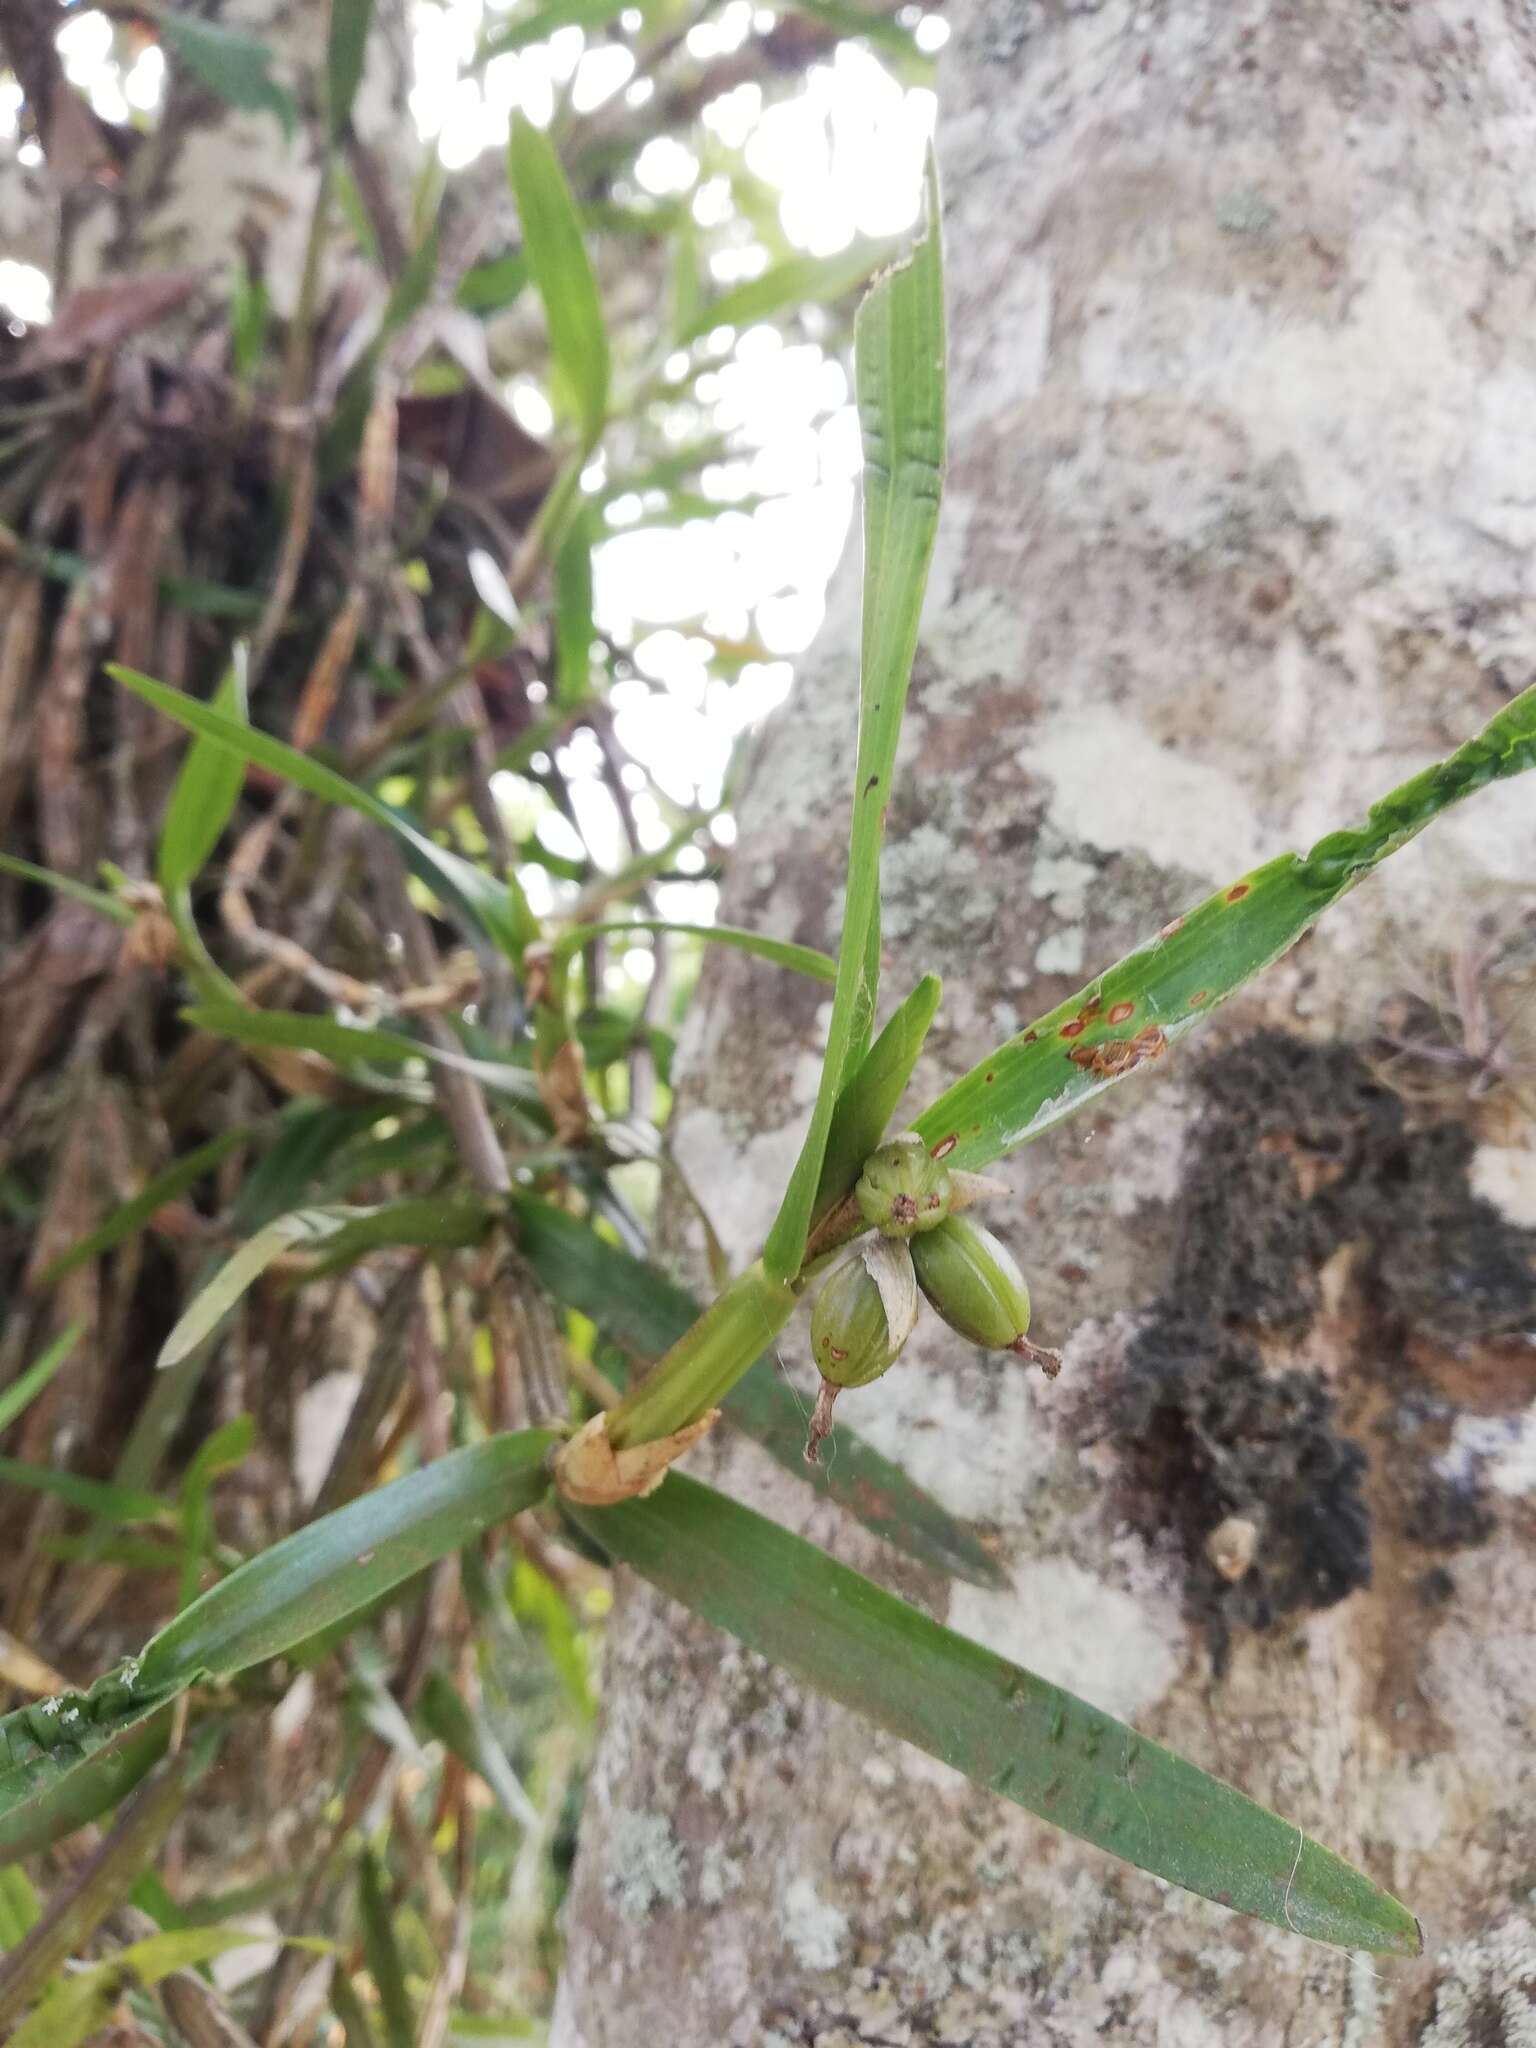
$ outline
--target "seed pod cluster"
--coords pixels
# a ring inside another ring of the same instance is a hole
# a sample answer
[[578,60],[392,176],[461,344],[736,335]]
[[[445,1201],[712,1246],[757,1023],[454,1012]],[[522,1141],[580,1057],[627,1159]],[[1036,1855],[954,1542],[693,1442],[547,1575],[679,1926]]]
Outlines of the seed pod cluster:
[[890,1369],[915,1325],[919,1290],[942,1319],[961,1336],[982,1348],[1014,1351],[1055,1377],[1060,1356],[1029,1341],[1030,1298],[1021,1270],[1009,1250],[995,1235],[958,1211],[1003,1188],[978,1176],[949,1174],[914,1132],[883,1144],[866,1162],[855,1192],[860,1213],[878,1234],[835,1268],[819,1295],[812,1317],[812,1347],[823,1380],[805,1449],[808,1462],[816,1462],[820,1442],[830,1430],[832,1405],[841,1388],[869,1385]]

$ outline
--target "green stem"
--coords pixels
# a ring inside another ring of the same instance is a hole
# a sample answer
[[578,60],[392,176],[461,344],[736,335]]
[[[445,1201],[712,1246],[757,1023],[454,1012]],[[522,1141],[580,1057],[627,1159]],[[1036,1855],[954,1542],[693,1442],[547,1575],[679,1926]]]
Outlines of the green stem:
[[759,1260],[738,1276],[646,1377],[607,1417],[608,1440],[617,1448],[667,1438],[716,1407],[788,1321],[798,1298],[794,1286],[770,1278]]

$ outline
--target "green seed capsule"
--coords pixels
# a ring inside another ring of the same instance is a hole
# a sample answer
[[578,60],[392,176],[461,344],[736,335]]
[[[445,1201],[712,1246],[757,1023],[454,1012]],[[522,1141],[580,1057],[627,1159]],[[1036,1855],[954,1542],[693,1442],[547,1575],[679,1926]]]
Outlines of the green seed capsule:
[[950,1175],[941,1163],[933,1158],[917,1133],[905,1133],[879,1147],[866,1161],[854,1193],[862,1216],[887,1238],[905,1239],[935,1229],[950,1214],[952,1191]]
[[919,1286],[933,1307],[949,1326],[973,1343],[988,1349],[1010,1349],[1022,1340],[1031,1320],[1028,1289],[1014,1256],[998,1238],[966,1217],[950,1217],[937,1229],[913,1241],[911,1248]]
[[916,1319],[917,1295],[910,1254],[904,1246],[880,1242],[856,1252],[832,1272],[815,1303],[811,1327],[814,1360],[825,1381],[836,1387],[861,1387],[880,1377],[895,1361]]

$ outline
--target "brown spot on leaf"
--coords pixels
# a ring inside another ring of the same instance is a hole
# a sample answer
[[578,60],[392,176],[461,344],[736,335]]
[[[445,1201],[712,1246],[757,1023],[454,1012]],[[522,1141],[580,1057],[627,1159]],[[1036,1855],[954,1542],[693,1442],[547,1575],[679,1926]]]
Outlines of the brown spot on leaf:
[[1083,1070],[1103,1078],[1117,1078],[1150,1059],[1160,1056],[1167,1048],[1167,1039],[1159,1027],[1150,1024],[1130,1039],[1112,1039],[1091,1047],[1074,1048],[1066,1057]]
[[1069,1021],[1061,1027],[1060,1036],[1067,1038],[1074,1038],[1081,1035],[1085,1027],[1086,1020],[1080,1016]]
[[1179,915],[1162,927],[1158,935],[1160,940],[1165,940],[1173,936],[1183,928],[1185,921],[1184,915]]
[[939,1159],[945,1157],[954,1150],[958,1142],[958,1133],[951,1133],[937,1143],[932,1149],[932,1157]]
[[1229,904],[1239,901],[1251,891],[1251,884],[1244,882],[1235,883],[1226,893],[1225,899]]
[[1135,1013],[1135,1002],[1126,1000],[1117,1003],[1109,1010],[1107,1021],[1112,1026],[1117,1026],[1126,1021]]
[[1210,992],[1208,989],[1202,989],[1193,993],[1188,999],[1190,1008],[1197,1008],[1202,1005],[1208,1000]]

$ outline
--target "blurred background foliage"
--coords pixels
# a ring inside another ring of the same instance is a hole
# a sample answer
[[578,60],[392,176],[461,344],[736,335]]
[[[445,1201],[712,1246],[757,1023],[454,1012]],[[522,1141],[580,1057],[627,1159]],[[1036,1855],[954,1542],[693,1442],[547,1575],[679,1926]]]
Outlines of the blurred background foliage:
[[[787,694],[845,532],[860,458],[845,359],[857,293],[915,217],[942,17],[839,0],[519,4],[86,7],[17,0],[0,23],[0,913],[0,1517],[7,1549],[0,1670],[6,1708],[91,1678],[242,1558],[321,1512],[485,1432],[587,1413],[688,1321],[689,1300],[648,1262],[670,1206],[696,1207],[664,1153],[672,1062],[734,833],[730,802],[751,728]],[[0,2009],[10,2018],[52,1984],[48,2040],[397,2043],[539,2039],[550,2002],[599,1666],[607,1576],[556,1523],[528,1516],[385,1600],[366,1624],[240,1689],[215,1761],[188,1749],[167,1794],[0,1876]],[[291,747],[363,797],[195,742],[105,674],[114,659]],[[926,1555],[985,1577],[976,1540],[909,1490],[898,1517]],[[788,1383],[770,1377],[736,1417],[797,1466],[802,1418]],[[893,1475],[849,1438],[830,1489]],[[766,944],[761,974],[827,971],[821,956]]]

